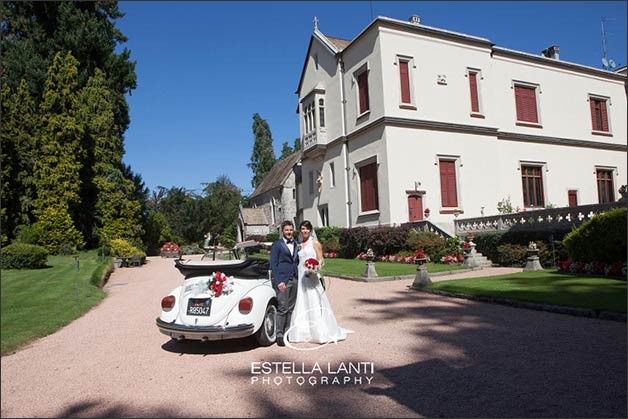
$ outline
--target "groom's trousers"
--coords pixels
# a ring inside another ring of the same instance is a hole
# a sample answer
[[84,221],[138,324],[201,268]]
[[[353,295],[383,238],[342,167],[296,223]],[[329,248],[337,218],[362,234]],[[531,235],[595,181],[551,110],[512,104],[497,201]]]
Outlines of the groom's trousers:
[[295,306],[297,293],[297,280],[291,280],[286,284],[286,288],[284,292],[278,292],[277,295],[278,303],[276,321],[277,336],[283,336],[285,330],[290,324],[290,320],[292,312]]

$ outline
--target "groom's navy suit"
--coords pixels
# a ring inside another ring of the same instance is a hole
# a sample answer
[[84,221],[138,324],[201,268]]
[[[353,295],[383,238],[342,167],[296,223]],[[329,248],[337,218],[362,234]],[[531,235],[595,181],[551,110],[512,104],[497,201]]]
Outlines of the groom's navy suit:
[[[277,294],[278,301],[277,316],[277,333],[278,337],[283,336],[283,334],[286,324],[290,325],[290,317],[296,301],[298,272],[298,247],[295,239],[288,245],[283,237],[272,244],[271,251],[270,266],[272,273],[272,282]],[[279,292],[278,285],[282,282],[286,284],[286,288],[284,292]],[[293,247],[293,253],[290,252],[289,245]]]

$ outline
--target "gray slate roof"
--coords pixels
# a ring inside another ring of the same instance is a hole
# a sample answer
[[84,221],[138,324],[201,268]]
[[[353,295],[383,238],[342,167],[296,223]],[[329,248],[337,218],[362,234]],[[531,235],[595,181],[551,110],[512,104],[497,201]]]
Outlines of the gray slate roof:
[[254,208],[240,208],[244,224],[247,225],[268,225],[269,221],[267,218],[265,209],[262,207],[258,207]]
[[253,198],[282,185],[291,172],[293,168],[298,162],[302,152],[299,150],[285,158],[276,162],[272,169],[268,173],[252,194],[250,198]]

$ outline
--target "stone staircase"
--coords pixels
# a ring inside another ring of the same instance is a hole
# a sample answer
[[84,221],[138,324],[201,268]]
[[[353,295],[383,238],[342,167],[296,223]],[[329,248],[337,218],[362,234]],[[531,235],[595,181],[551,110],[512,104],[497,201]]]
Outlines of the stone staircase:
[[490,260],[480,252],[479,252],[474,249],[472,253],[475,259],[479,266],[483,268],[486,267],[491,267],[493,264],[491,260]]

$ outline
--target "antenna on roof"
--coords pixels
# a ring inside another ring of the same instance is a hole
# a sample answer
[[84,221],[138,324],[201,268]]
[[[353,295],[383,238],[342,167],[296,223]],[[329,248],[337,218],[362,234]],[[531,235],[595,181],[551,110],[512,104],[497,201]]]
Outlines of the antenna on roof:
[[601,19],[602,33],[603,54],[602,61],[602,65],[605,70],[614,69],[616,65],[615,61],[607,58],[606,37],[606,33],[604,25],[605,21],[616,20],[613,18],[608,18],[604,17]]

